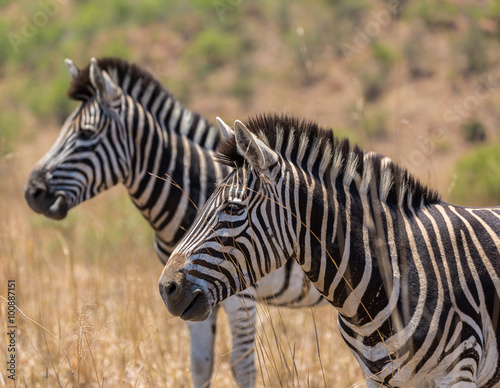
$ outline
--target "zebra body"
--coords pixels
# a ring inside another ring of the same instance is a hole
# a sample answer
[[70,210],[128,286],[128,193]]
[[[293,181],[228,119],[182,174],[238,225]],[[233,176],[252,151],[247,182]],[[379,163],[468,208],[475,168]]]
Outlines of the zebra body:
[[339,312],[338,325],[342,336],[363,369],[368,386],[500,387],[500,330],[498,324],[500,313],[500,208],[467,208],[447,204],[387,158],[350,147],[349,142],[335,139],[332,132],[323,130],[316,125],[287,117],[262,116],[249,121],[248,127],[236,120],[234,130],[219,122],[227,140],[219,146],[219,160],[234,167],[234,171],[218,186],[184,238],[175,249],[160,278],[160,292],[170,313],[181,316],[188,307],[192,319],[204,319],[217,303],[255,283],[258,279],[292,260],[298,262],[304,273],[319,291]]
[[[72,80],[68,95],[81,103],[65,122],[55,143],[36,165],[29,177],[25,191],[26,200],[34,211],[55,219],[63,219],[70,209],[117,184],[125,186],[133,202],[155,231],[155,249],[161,261],[166,263],[175,245],[179,241],[218,182],[226,175],[229,169],[213,160],[213,150],[219,141],[219,131],[198,114],[188,111],[153,77],[137,66],[118,59],[104,59],[93,62],[80,72],[70,60],[66,61]],[[232,355],[233,372],[239,386],[252,387],[255,381],[253,323],[256,311],[252,302],[243,310],[240,298],[229,298],[223,306],[227,313],[233,338]],[[275,274],[251,293],[273,304],[299,306],[324,301],[313,286],[288,282],[296,276],[299,269],[296,265]],[[215,331],[217,312],[215,311],[207,322],[188,322],[191,340],[191,371],[195,387],[206,386],[212,374]],[[275,299],[270,289],[279,290]]]

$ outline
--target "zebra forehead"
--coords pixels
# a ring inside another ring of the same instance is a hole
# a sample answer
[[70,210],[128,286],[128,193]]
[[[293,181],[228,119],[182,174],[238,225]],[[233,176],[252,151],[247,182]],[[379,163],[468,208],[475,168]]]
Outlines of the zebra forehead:
[[[391,159],[372,152],[365,152],[356,146],[351,146],[347,139],[339,139],[334,135],[333,130],[320,127],[317,123],[286,115],[263,114],[248,119],[244,125],[258,138],[288,161],[313,174],[325,174],[330,167],[328,174],[342,180],[343,185],[350,185],[356,176],[363,184],[362,189],[367,190],[370,182],[374,180],[379,186],[379,194],[384,200],[401,205],[405,202],[415,205],[437,203],[441,201],[438,194],[421,183],[404,169],[395,163]],[[234,137],[230,137],[219,145],[216,156],[217,160],[222,163],[238,169],[246,165],[244,157],[239,154]]]
[[[144,93],[147,91],[154,94],[161,93],[168,94],[171,98],[171,93],[157,80],[146,70],[135,64],[131,63],[119,58],[106,57],[97,60],[99,68],[107,72],[115,83],[122,88],[125,93],[130,94],[130,88],[135,88],[139,87]],[[67,93],[69,98],[80,101],[85,101],[94,96],[96,92],[90,80],[90,63],[85,68],[81,69],[71,83]]]
[[223,179],[223,180],[220,184],[217,191],[225,191],[243,187],[244,181],[246,176],[246,172],[244,170],[236,169]]

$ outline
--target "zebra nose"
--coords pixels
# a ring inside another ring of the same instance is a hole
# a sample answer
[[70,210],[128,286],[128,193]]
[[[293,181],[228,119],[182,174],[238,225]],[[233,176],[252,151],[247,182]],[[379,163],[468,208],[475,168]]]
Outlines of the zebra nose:
[[173,254],[168,261],[163,271],[159,281],[159,290],[162,298],[167,306],[170,305],[179,299],[185,287],[186,279],[183,267],[186,257],[181,254]]
[[42,202],[45,200],[47,192],[47,186],[46,184],[41,182],[37,182],[33,187],[29,187],[27,190],[28,194],[34,201],[38,202]]
[[25,198],[30,207],[35,211],[40,213],[43,212],[45,203],[49,192],[48,186],[46,182],[40,179],[33,179],[29,180],[25,188]]

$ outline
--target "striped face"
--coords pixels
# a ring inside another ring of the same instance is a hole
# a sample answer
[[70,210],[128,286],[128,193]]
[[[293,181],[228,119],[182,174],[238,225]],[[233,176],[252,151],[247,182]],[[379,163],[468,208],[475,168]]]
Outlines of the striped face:
[[107,189],[126,178],[127,174],[127,153],[121,132],[124,126],[120,118],[125,98],[120,88],[114,84],[108,74],[97,67],[97,63],[92,62],[90,69],[91,86],[96,90],[96,94],[85,101],[68,117],[61,130],[59,137],[51,148],[36,165],[29,177],[25,189],[25,198],[34,211],[54,219],[63,219],[69,209]]
[[291,246],[289,236],[283,229],[283,225],[273,221],[284,219],[283,209],[275,184],[279,177],[281,166],[275,153],[267,148],[263,151],[274,153],[266,155],[264,159],[254,159],[263,157],[259,150],[250,150],[248,140],[251,133],[239,132],[236,128],[236,141],[240,141],[242,149],[246,151],[247,163],[234,171],[219,185],[184,238],[175,249],[160,278],[160,292],[167,307],[172,314],[187,320],[204,320],[210,315],[212,307],[228,297],[254,284],[262,277],[282,266],[290,256]]

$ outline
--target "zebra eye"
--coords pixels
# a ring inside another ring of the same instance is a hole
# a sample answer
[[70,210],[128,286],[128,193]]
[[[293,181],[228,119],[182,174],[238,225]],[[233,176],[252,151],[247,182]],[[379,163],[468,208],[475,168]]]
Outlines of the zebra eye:
[[243,213],[245,209],[244,205],[241,203],[230,202],[223,208],[223,212],[226,214],[235,216]]
[[92,130],[88,129],[82,129],[79,133],[79,137],[84,140],[88,140],[94,136],[96,132]]

